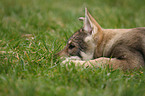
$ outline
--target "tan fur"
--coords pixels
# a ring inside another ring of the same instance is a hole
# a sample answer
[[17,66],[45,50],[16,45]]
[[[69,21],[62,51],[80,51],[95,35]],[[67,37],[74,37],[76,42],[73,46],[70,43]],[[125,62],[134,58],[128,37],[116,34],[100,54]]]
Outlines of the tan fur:
[[[95,44],[98,46],[96,50],[97,50],[96,54],[97,52],[99,55],[96,57],[100,57],[100,55],[99,53],[103,53],[103,57],[105,55],[112,46],[114,44],[114,40],[115,41],[120,37],[123,35],[120,35],[131,30],[133,29],[102,29],[103,34],[104,34],[100,41],[98,43],[100,44]],[[105,39],[106,40],[103,39],[104,37]]]

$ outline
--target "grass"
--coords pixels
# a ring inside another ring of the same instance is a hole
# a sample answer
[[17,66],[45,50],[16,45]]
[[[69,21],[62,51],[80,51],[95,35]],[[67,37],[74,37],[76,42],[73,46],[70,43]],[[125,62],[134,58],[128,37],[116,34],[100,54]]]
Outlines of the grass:
[[145,96],[145,73],[144,68],[136,71],[130,71],[124,72],[120,70],[111,71],[107,68],[87,68],[75,67],[72,65],[67,68],[61,64],[59,59],[54,58],[54,54],[56,53],[64,47],[67,39],[77,30],[82,26],[82,23],[77,20],[79,16],[84,16],[84,8],[88,6],[88,9],[100,24],[103,28],[127,28],[140,27],[145,26],[144,14],[145,10],[145,0],[0,0],[0,96],[52,96],[56,95],[61,96],[102,96]]

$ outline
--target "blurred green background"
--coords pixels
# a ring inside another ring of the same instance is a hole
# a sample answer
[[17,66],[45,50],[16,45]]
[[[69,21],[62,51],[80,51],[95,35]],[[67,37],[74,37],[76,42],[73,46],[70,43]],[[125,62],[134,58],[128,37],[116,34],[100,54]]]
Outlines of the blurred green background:
[[103,28],[124,28],[145,27],[145,0],[0,0],[0,96],[31,96],[35,95],[48,96],[58,95],[59,96],[75,96],[73,95],[84,96],[84,95],[93,96],[145,96],[145,73],[143,69],[136,71],[128,72],[124,72],[120,70],[111,71],[107,68],[85,68],[70,66],[67,68],[61,64],[61,60],[55,58],[54,54],[64,47],[67,40],[76,30],[83,26],[83,22],[78,21],[79,16],[84,16],[84,8],[87,7],[89,11],[92,15],[98,22]]

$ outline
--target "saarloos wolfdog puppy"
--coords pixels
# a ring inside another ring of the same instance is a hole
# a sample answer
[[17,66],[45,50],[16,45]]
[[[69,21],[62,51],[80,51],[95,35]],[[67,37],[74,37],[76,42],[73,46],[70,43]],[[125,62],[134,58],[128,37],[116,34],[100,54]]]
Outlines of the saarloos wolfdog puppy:
[[103,29],[97,22],[90,14],[87,9],[86,7],[85,9],[85,15],[84,19],[83,17],[79,18],[84,21],[84,23],[83,28],[82,28],[73,34],[69,39],[64,49],[60,51],[60,52],[56,55],[64,57],[68,57],[67,59],[62,62],[64,63],[68,63],[68,61],[73,62],[76,66],[79,65],[84,65],[85,67],[89,67],[93,66],[98,67],[108,65],[112,68],[115,69],[124,69],[122,70],[131,69],[137,69],[145,65],[145,27],[136,28],[130,29]]

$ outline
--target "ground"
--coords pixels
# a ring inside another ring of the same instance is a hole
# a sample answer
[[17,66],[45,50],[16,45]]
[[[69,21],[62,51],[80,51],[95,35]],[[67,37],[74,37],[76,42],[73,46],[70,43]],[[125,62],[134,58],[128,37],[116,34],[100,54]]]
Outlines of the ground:
[[106,67],[107,68],[90,68],[76,67],[72,64],[73,65],[67,67],[61,64],[61,60],[54,57],[55,52],[56,53],[64,47],[67,40],[75,31],[82,27],[83,22],[78,21],[79,16],[84,16],[84,8],[87,7],[89,11],[103,28],[124,28],[145,27],[145,20],[144,16],[145,10],[145,0],[0,0],[0,96],[57,96],[99,96],[145,96],[145,72],[143,68],[139,70],[126,71],[126,72],[119,70],[112,71]]

